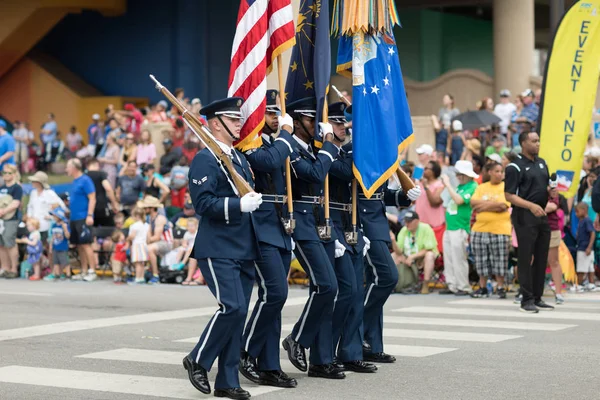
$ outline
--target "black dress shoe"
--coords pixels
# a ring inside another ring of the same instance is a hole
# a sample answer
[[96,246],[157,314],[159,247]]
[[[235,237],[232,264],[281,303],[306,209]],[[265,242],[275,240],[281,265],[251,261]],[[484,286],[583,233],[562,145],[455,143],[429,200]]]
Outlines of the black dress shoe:
[[240,359],[239,366],[239,372],[247,379],[254,383],[259,384],[260,382],[260,377],[259,373],[256,368],[255,361],[248,353],[242,352]]
[[290,377],[284,372],[280,370],[276,371],[260,371],[260,385],[265,385],[284,388],[294,388],[298,385],[296,379]]
[[307,367],[305,349],[298,343],[292,339],[291,335],[289,335],[283,340],[282,344],[283,348],[287,351],[290,362],[298,369],[303,372],[306,372],[308,368]]
[[237,388],[215,389],[214,394],[215,397],[226,397],[231,399],[242,400],[246,400],[252,398],[249,392],[242,389],[243,388]]
[[188,355],[183,360],[183,367],[187,370],[189,379],[191,383],[196,389],[205,394],[210,394],[211,390],[207,375],[207,371],[202,367],[198,364]]
[[453,294],[456,296],[468,296],[469,294],[470,293],[462,290],[459,290]]
[[452,290],[445,288],[447,289],[444,289],[440,291],[439,292],[440,295],[451,295],[455,293],[451,291]]
[[355,360],[347,362],[343,363],[345,370],[360,373],[372,373],[377,371],[377,367],[373,364],[365,362],[361,360]]
[[330,379],[342,379],[346,378],[345,373],[337,369],[331,362],[331,364],[317,365],[313,365],[311,364],[308,370],[308,377],[316,377]]
[[363,359],[364,361],[380,363],[393,363],[397,360],[394,356],[387,354],[383,352],[378,353],[368,352],[363,352]]
[[534,305],[541,311],[550,311],[554,310],[554,306],[552,306],[546,303],[542,300],[540,300],[534,303]]

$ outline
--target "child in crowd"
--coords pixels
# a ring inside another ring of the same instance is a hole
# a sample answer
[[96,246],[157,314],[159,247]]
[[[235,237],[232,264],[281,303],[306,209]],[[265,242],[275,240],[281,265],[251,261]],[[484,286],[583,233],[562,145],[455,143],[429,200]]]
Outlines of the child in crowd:
[[111,236],[111,239],[115,246],[112,255],[111,263],[113,275],[113,280],[115,284],[119,284],[123,283],[122,276],[123,265],[127,262],[127,256],[126,252],[128,247],[125,235],[120,229],[116,229]]
[[67,277],[64,272],[69,265],[69,255],[68,257],[70,233],[68,222],[65,212],[62,208],[59,207],[49,212],[54,219],[50,228],[51,238],[50,236],[53,271],[43,279],[46,281],[54,281],[58,279],[66,279]]
[[131,245],[131,261],[135,269],[135,277],[134,284],[145,284],[144,271],[145,264],[149,259],[147,244],[147,236],[150,228],[149,224],[145,222],[145,214],[143,210],[135,207],[132,212],[132,217],[134,222],[129,228],[129,235],[127,240]]
[[581,285],[584,281],[587,275],[589,282],[585,289],[591,291],[596,289],[594,271],[594,252],[593,250],[596,234],[591,220],[588,216],[588,205],[585,203],[578,203],[576,207],[576,215],[579,220],[577,232],[577,261],[576,268],[578,275],[578,284],[573,291],[580,292],[585,288]]
[[29,280],[34,281],[41,280],[41,274],[40,261],[43,251],[43,245],[41,239],[41,235],[39,231],[40,223],[36,218],[28,218],[26,225],[29,234],[28,238],[20,238],[15,241],[18,243],[27,245],[27,262],[33,266],[34,273],[29,278]]

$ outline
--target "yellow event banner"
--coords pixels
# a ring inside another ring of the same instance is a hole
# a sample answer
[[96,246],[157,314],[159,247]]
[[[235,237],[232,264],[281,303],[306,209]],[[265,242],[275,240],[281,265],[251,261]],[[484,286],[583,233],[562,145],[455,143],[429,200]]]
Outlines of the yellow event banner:
[[568,198],[573,196],[577,191],[586,143],[588,139],[598,84],[600,68],[600,0],[585,1],[581,0],[572,5],[562,19],[555,35],[548,59],[543,86],[543,96],[538,129],[541,137],[540,157],[545,159],[550,170],[557,173],[560,191]]

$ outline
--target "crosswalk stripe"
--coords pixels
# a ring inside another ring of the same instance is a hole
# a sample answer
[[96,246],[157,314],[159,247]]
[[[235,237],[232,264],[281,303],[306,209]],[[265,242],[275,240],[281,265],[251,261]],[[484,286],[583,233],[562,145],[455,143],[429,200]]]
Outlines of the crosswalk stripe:
[[0,291],[0,295],[22,296],[45,297],[51,297],[55,295],[51,293],[37,292],[27,292],[7,291]]
[[[447,304],[465,305],[476,306],[490,306],[509,307],[518,308],[520,304],[516,304],[511,301],[506,300],[486,299],[468,299],[462,300],[451,301]],[[577,304],[569,303],[567,299],[567,303],[556,307],[559,309],[578,309],[582,310],[586,309],[593,310],[600,310],[600,305],[586,304]]]
[[522,330],[545,331],[556,331],[575,327],[578,325],[558,324],[536,323],[531,322],[509,321],[479,320],[451,319],[445,318],[429,318],[384,316],[384,323],[389,324],[423,325],[434,326],[444,326],[467,327],[484,328],[507,329]]
[[[95,359],[115,361],[120,361],[157,364],[170,365],[182,365],[182,360],[189,353],[185,352],[179,352],[145,349],[121,348],[112,350],[86,354],[75,356],[78,358]],[[282,370],[289,372],[297,372],[296,368],[291,363],[288,359],[281,358],[280,362]],[[214,366],[218,365],[218,361],[215,361]]]
[[[463,332],[449,331],[419,330],[396,329],[385,327],[382,334],[387,338],[412,338],[430,340],[466,341],[472,342],[495,343],[522,337],[517,335],[494,334]],[[282,327],[282,331],[291,331],[292,325],[286,325]]]
[[[77,331],[143,323],[156,322],[213,315],[217,309],[217,306],[192,309],[176,310],[131,315],[115,317],[79,320],[57,323],[2,330],[0,330],[0,341],[28,338],[61,333],[75,332]],[[285,307],[304,305],[306,302],[306,297],[290,297],[286,302]]]
[[393,310],[393,312],[409,313],[428,314],[460,315],[471,316],[498,317],[526,318],[570,320],[593,321],[600,321],[600,314],[594,313],[563,312],[557,311],[541,311],[536,314],[521,313],[518,309],[511,310],[471,308],[437,307],[415,306],[403,308]]
[[[425,357],[457,350],[456,348],[439,347],[419,346],[396,345],[394,344],[384,343],[386,351],[388,351],[392,354],[399,357]],[[185,338],[187,339],[176,340],[173,342],[182,343],[197,343],[198,339],[197,337]],[[283,331],[290,332],[294,324],[289,325],[284,325],[282,328]],[[282,369],[283,367],[284,360],[282,360]],[[291,370],[296,370],[293,366]]]
[[[168,378],[151,376],[118,374],[63,369],[41,368],[11,365],[11,366],[0,367],[0,382],[9,383],[25,384],[49,387],[118,393],[167,398],[182,399],[197,399],[202,396],[197,390],[193,388],[187,379]],[[280,390],[280,388],[262,386],[258,387],[251,387],[246,384],[245,390],[250,392],[251,396],[256,396]]]

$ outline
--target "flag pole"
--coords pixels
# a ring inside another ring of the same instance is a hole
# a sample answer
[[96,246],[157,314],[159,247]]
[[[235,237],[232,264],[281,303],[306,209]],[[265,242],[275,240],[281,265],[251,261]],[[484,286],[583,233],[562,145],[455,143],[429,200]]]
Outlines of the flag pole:
[[[329,180],[329,174],[327,174],[325,178],[324,185],[324,207],[325,227],[325,231],[331,238],[330,229],[330,211]],[[327,96],[324,97],[324,102],[322,120],[324,123],[328,123],[328,111]],[[323,136],[323,140],[325,139]]]
[[[287,201],[287,206],[289,214],[289,218],[290,226],[289,228],[292,232],[295,227],[295,221],[293,215],[293,200],[292,193],[291,174],[290,157],[288,156],[285,162],[286,185]],[[277,63],[278,77],[280,100],[280,106],[282,115],[286,115],[285,92],[285,87],[283,79],[282,60],[281,53],[277,57]]]

